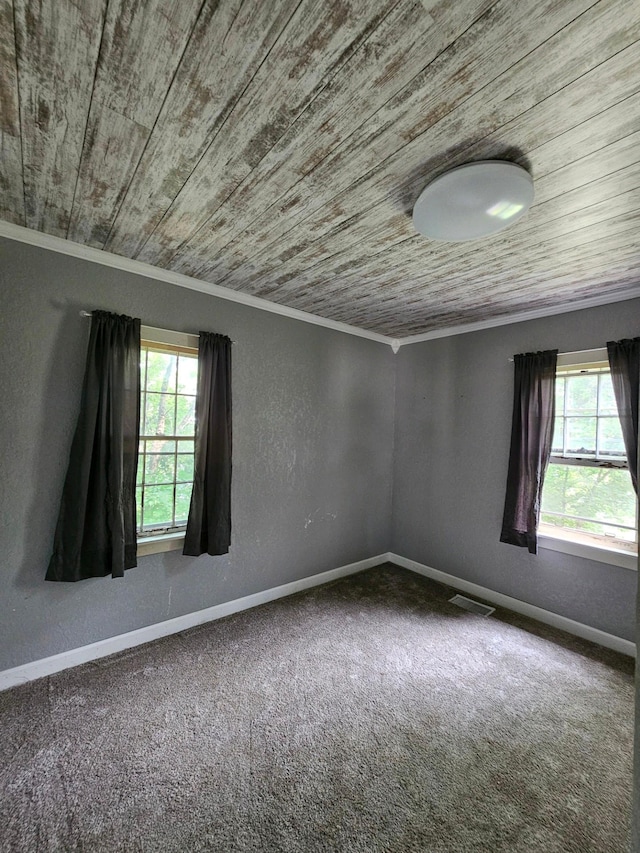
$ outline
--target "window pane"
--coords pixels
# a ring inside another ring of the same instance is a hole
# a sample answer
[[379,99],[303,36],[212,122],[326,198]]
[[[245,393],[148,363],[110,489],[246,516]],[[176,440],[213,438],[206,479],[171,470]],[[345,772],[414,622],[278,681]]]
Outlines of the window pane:
[[565,381],[564,377],[556,377],[555,398],[556,414],[561,415],[564,410],[564,399]]
[[[137,477],[137,524],[142,534],[176,526],[176,498],[178,502],[178,527],[186,522],[192,488],[195,421],[195,397],[197,389],[197,356],[175,352],[156,351],[150,346],[141,352],[141,378],[144,386],[141,390],[141,436]],[[178,441],[163,437],[177,435],[188,437]],[[179,484],[176,494],[176,480]]]
[[177,472],[176,481],[186,481],[190,482],[193,481],[194,459],[193,454],[180,454],[177,458]]
[[175,468],[175,456],[166,454],[147,454],[146,458],[145,473],[145,484],[169,483],[170,484],[174,482]]
[[136,491],[136,526],[139,531],[141,529],[142,521],[142,488],[137,486]]
[[623,440],[620,422],[617,417],[605,417],[598,420],[598,431],[599,455],[623,459],[627,458]]
[[572,455],[589,454],[595,455],[596,451],[596,418],[584,417],[579,418],[566,418],[567,446],[567,453]]
[[197,394],[197,370],[198,362],[196,357],[189,357],[180,355],[178,359],[178,384],[177,388],[178,392],[193,395]]
[[152,486],[145,487],[144,499],[143,524],[145,528],[150,527],[171,526],[173,522],[173,497],[174,485]]
[[148,354],[146,388],[149,391],[153,391],[165,393],[175,392],[176,388],[176,377],[177,357],[174,353],[155,352],[149,349]]
[[175,512],[176,518],[176,524],[186,523],[188,518],[189,508],[192,490],[192,483],[176,484],[176,508]]
[[[564,465],[552,462],[548,468],[544,483],[542,505],[543,521],[568,528],[595,533],[607,533],[634,541],[635,535],[636,500],[628,470]],[[616,528],[605,528],[601,522],[624,525],[633,529]],[[547,513],[565,514],[579,518],[561,518]]]
[[[634,543],[637,541],[633,531],[627,528],[619,527],[604,522],[592,521],[566,520],[560,517],[542,511],[540,518],[542,523],[551,525],[562,530],[571,530],[576,532],[605,537],[608,540],[621,540],[625,542]],[[606,547],[608,543],[603,541],[603,545]]]
[[563,454],[563,439],[564,419],[561,417],[556,417],[554,423],[554,429],[552,443],[552,453],[559,454]]
[[604,415],[613,415],[618,416],[618,412],[614,395],[612,382],[610,374],[605,374],[600,376],[599,407],[599,414]]
[[[145,434],[145,424],[146,402],[146,394],[142,385],[141,389],[140,400],[140,431],[141,435]],[[142,443],[140,446],[141,453],[142,451]],[[141,383],[143,380],[141,378]]]
[[179,395],[177,399],[176,435],[193,435],[195,430],[195,397]]
[[152,393],[146,394],[146,411],[144,431],[144,435],[173,435],[175,426],[175,395]]
[[159,453],[163,454],[167,453],[174,454],[176,449],[176,442],[172,440],[160,439],[162,438],[154,439],[146,439],[146,453]]
[[565,380],[567,384],[566,407],[566,414],[591,414],[595,415],[597,410],[597,395],[598,375],[586,375],[567,377]]

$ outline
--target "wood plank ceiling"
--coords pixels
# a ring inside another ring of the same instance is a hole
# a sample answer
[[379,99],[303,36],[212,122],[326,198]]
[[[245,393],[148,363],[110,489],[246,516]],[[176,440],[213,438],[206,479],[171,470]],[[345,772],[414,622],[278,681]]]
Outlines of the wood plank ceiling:
[[[640,281],[640,2],[633,0],[234,0],[0,0],[0,218],[396,338],[566,303],[580,305],[584,297],[620,294]],[[510,230],[480,242],[457,244],[430,241],[414,232],[410,216],[416,198],[427,182],[449,167],[487,157],[509,159],[527,167],[535,179],[536,200],[529,214]]]

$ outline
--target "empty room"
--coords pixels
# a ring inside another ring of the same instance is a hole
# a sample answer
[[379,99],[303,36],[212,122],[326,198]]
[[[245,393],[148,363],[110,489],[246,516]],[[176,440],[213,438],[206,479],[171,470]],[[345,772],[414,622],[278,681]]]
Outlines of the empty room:
[[640,749],[634,762],[640,352],[640,3],[630,0],[0,0],[0,473],[1,491],[0,706],[0,853],[191,853],[640,853]]

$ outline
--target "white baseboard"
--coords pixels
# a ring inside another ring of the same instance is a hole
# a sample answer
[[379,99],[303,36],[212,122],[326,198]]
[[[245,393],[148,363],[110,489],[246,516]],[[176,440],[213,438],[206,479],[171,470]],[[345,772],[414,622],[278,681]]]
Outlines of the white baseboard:
[[636,656],[636,645],[632,642],[554,613],[522,601],[462,579],[393,553],[388,553],[386,557],[389,562],[410,570],[444,584],[488,601],[579,637],[632,657]]
[[0,691],[94,660],[233,614],[295,593],[316,586],[371,568],[387,561],[387,555],[383,554],[272,588],[250,595],[106,639],[0,672]]
[[343,577],[389,562],[536,620],[629,656],[635,657],[636,647],[634,643],[476,584],[389,552],[214,606],[155,624],[0,672],[0,691],[185,630]]

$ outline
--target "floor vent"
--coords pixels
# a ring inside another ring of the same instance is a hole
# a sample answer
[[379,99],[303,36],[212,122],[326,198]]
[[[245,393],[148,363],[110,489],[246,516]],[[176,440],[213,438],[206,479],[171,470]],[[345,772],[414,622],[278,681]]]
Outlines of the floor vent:
[[456,594],[449,602],[477,615],[485,617],[488,616],[494,612],[495,608],[485,605],[458,594]]

